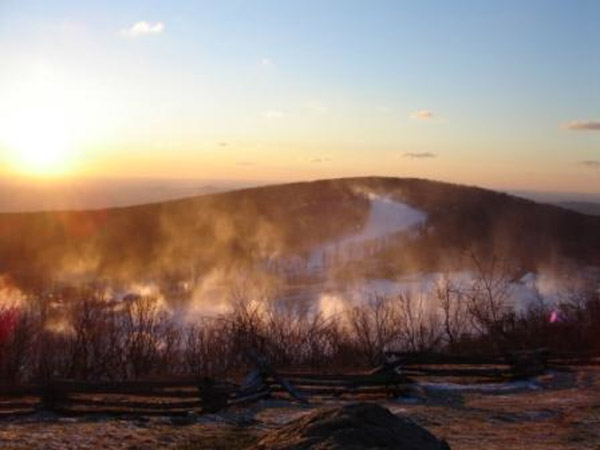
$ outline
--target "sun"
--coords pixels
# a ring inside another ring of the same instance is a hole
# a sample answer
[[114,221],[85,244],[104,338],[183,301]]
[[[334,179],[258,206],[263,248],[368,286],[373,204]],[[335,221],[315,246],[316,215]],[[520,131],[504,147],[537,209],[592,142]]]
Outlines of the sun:
[[22,173],[34,175],[58,175],[68,171],[71,162],[73,146],[72,137],[69,131],[67,119],[59,108],[48,107],[36,107],[23,110],[12,118],[11,125],[4,134],[5,145],[9,147],[10,161],[16,170]]
[[85,89],[75,78],[69,77],[67,73],[42,64],[30,68],[7,89],[0,105],[0,151],[3,162],[15,173],[44,177],[65,175],[74,171],[77,153],[81,151],[82,140],[90,135],[88,127],[91,105]]

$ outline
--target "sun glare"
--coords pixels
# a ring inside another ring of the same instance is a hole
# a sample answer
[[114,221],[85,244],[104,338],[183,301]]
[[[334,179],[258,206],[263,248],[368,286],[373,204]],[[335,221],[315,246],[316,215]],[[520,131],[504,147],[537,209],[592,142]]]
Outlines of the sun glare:
[[50,108],[37,108],[31,110],[23,111],[19,116],[15,117],[5,139],[11,153],[11,162],[15,169],[24,173],[40,175],[54,175],[62,173],[69,169],[72,146],[65,118],[60,112]]
[[74,169],[77,145],[87,129],[85,120],[89,115],[88,107],[79,92],[77,84],[72,81],[56,75],[51,71],[43,68],[34,72],[30,78],[25,78],[12,89],[1,114],[0,133],[0,144],[6,157],[6,161],[13,171],[26,175],[45,176],[55,176],[64,174]]

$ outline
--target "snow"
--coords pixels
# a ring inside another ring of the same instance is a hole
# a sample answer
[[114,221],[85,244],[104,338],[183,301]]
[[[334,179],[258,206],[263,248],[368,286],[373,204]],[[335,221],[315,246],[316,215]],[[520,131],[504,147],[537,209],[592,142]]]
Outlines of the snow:
[[426,221],[427,217],[426,213],[401,202],[396,201],[390,198],[369,194],[370,208],[369,216],[364,226],[356,232],[325,243],[313,250],[309,258],[308,266],[310,270],[317,271],[323,269],[326,258],[334,253],[338,258],[341,254],[344,259],[356,259],[364,256],[365,251],[362,247],[365,243],[380,240],[395,234],[408,231],[415,228]]
[[499,383],[462,384],[452,383],[430,383],[424,382],[418,384],[427,392],[455,392],[470,393],[505,394],[531,390],[538,390],[542,388],[536,381],[514,381],[513,382]]
[[[333,280],[327,280],[320,289],[314,286],[310,296],[318,295],[317,304],[320,311],[327,316],[336,315],[343,311],[347,305],[359,306],[375,297],[385,297],[392,298],[401,295],[410,295],[417,300],[424,296],[425,300],[430,299],[438,281],[449,278],[458,286],[467,289],[472,283],[476,276],[472,271],[457,271],[448,273],[435,272],[410,274],[394,279],[365,279],[345,280],[339,283]],[[505,305],[518,313],[526,312],[529,307],[541,304],[551,307],[558,304],[568,286],[550,273],[527,273],[521,280],[517,280],[510,283]],[[423,305],[428,306],[426,301]]]
[[425,213],[400,202],[395,201],[387,197],[380,197],[370,196],[371,207],[369,217],[363,229],[356,233],[342,239],[338,244],[344,245],[382,238],[391,234],[406,230],[424,222],[428,216]]

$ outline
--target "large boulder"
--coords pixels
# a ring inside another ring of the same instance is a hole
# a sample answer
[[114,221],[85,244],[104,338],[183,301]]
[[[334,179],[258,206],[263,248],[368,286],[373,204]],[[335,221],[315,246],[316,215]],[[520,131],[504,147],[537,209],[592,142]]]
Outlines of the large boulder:
[[297,419],[278,429],[265,435],[255,448],[262,450],[302,450],[306,449],[325,450],[379,449],[424,450],[449,450],[450,448],[446,442],[438,439],[431,433],[408,418],[402,418],[393,414],[387,409],[377,404],[369,403],[357,403],[344,406],[319,410]]

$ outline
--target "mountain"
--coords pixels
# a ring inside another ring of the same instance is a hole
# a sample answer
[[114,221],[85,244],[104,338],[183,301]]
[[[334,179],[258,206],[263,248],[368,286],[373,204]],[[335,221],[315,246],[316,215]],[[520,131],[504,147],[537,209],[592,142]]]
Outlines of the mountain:
[[[367,177],[317,181],[253,188],[139,206],[85,211],[60,211],[0,214],[0,273],[11,277],[23,288],[55,280],[115,280],[119,282],[158,280],[171,286],[200,279],[217,270],[229,271],[246,270],[282,274],[295,264],[295,273],[313,270],[313,260],[317,254],[324,266],[356,266],[379,277],[414,270],[435,270],[445,265],[458,264],[459,256],[466,251],[484,255],[499,255],[516,260],[524,269],[565,260],[600,266],[600,218],[484,189],[418,179]],[[386,235],[362,233],[366,228],[386,230],[385,224],[373,223],[375,219],[389,224],[403,209],[410,215],[405,227]],[[392,204],[395,216],[380,210]],[[361,233],[365,236],[363,240],[349,239]],[[354,256],[346,258],[339,256],[344,252]]]

